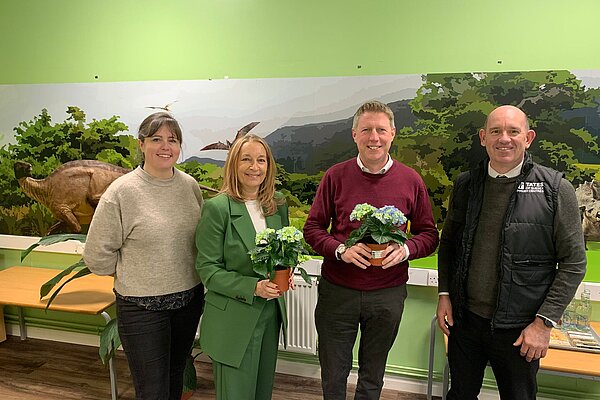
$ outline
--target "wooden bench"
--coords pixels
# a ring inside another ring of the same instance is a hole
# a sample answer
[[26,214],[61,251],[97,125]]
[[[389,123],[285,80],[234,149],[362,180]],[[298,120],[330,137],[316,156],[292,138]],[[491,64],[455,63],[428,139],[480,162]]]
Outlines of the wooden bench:
[[[20,336],[23,341],[27,338],[25,319],[23,313],[22,307],[41,309],[46,309],[47,299],[39,300],[40,286],[58,274],[58,270],[51,269],[15,266],[0,271],[0,305],[9,305],[17,307],[19,320]],[[92,315],[101,315],[107,323],[111,320],[110,315],[105,311],[115,303],[115,297],[113,291],[113,277],[99,276],[91,274],[71,281],[65,286],[51,304],[48,310],[71,312]],[[116,372],[113,357],[109,361],[109,370],[111,386],[111,395],[113,400],[117,400]],[[2,330],[5,324],[1,323]]]
[[[600,381],[600,354],[596,353],[549,348],[546,356],[540,360],[540,368],[538,372],[577,378],[590,379],[596,381]],[[434,356],[436,331],[439,329],[437,325],[437,318],[434,316],[431,322],[429,362],[427,394],[427,400],[432,400]],[[449,385],[449,371],[448,362],[446,358],[442,379],[442,400],[445,400]],[[591,325],[596,332],[600,332],[600,322],[592,322]],[[446,355],[447,353],[447,337],[444,336],[446,347]]]

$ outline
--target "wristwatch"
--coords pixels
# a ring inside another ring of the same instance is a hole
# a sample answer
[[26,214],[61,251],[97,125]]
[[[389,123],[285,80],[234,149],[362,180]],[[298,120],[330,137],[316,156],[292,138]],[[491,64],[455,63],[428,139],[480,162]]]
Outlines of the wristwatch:
[[341,260],[341,257],[345,252],[347,250],[345,244],[341,243],[336,249],[335,253],[338,260]]
[[536,316],[541,319],[546,327],[551,328],[555,327],[554,326],[554,323],[549,319],[545,317],[538,315]]

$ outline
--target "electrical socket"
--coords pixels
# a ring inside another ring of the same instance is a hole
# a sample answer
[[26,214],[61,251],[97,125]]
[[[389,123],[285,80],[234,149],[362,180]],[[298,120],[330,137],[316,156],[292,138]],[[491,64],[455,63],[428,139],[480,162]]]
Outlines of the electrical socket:
[[429,270],[428,273],[428,286],[438,286],[438,271],[436,270]]
[[600,283],[584,282],[583,285],[584,289],[588,289],[590,292],[590,300],[595,301],[600,301]]

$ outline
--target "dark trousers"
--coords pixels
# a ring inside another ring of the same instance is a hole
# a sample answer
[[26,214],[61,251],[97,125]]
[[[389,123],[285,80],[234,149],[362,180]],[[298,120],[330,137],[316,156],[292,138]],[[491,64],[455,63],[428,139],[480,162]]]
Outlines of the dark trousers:
[[360,328],[360,338],[358,358],[358,380],[354,400],[372,400],[379,399],[383,384],[383,380],[388,353],[397,335],[407,293],[406,285],[370,291],[353,290],[330,283],[325,278],[321,278],[318,287],[318,300],[315,312],[315,319],[318,336],[318,346],[324,400],[345,400],[348,375],[352,367],[352,352],[359,326]]
[[520,355],[520,347],[512,346],[523,329],[496,329],[492,332],[490,319],[486,319],[467,311],[460,323],[450,328],[450,334],[448,338],[448,356],[451,378],[451,387],[447,396],[448,400],[473,400],[477,398],[481,388],[486,366],[489,361],[495,376],[501,400],[535,400],[537,391],[536,375],[539,368],[539,360],[529,362]]
[[202,310],[204,301],[202,293],[196,293],[191,302],[186,306],[179,309],[155,311],[143,309],[134,303],[123,300],[117,297],[116,306],[119,334],[128,362],[138,400],[180,400],[183,386],[183,373],[187,357],[190,353]]

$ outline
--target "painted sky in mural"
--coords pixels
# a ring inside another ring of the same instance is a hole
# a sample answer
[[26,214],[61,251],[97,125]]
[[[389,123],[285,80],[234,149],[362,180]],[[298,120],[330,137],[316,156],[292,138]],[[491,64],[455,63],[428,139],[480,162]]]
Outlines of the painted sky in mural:
[[232,140],[237,129],[252,121],[261,121],[252,132],[263,137],[283,126],[300,125],[344,119],[351,116],[359,104],[366,100],[375,98],[386,102],[412,98],[421,83],[421,75],[399,75],[393,76],[272,79],[191,81],[125,82],[115,83],[0,85],[0,145],[13,141],[13,128],[20,122],[29,120],[45,107],[55,122],[67,118],[66,106],[77,106],[86,112],[88,120],[106,118],[116,115],[129,126],[131,134],[135,134],[138,125],[152,110],[145,107],[170,105],[172,113],[180,122],[184,130],[184,140],[183,157],[199,156],[221,160],[225,158],[226,152],[214,150],[199,152],[203,146],[218,141]]

